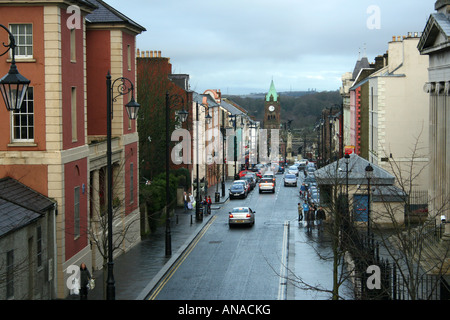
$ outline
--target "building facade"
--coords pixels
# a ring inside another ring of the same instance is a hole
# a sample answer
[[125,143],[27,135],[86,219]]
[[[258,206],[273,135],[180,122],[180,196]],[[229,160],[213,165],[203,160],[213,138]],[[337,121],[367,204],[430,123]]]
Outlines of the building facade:
[[[428,80],[424,84],[424,90],[429,94],[429,149],[430,147],[429,182],[429,212],[438,220],[449,217],[450,171],[450,132],[449,127],[450,83],[450,0],[440,0],[435,2],[435,8],[437,12],[431,14],[425,27],[418,45],[418,49],[422,55],[428,56],[429,60],[429,65]],[[450,239],[450,224],[446,223],[444,239]]]
[[412,194],[416,191],[428,191],[428,172],[427,168],[429,159],[428,115],[428,96],[423,90],[423,83],[427,80],[428,66],[428,58],[420,55],[417,49],[420,33],[415,32],[401,37],[394,37],[388,46],[388,61],[385,66],[371,74],[369,78],[368,97],[368,160],[386,170],[397,177],[397,183],[403,186],[407,192]]
[[[100,212],[98,200],[104,196],[103,189],[95,186],[96,177],[95,170],[107,162],[103,147],[106,134],[106,77],[109,69],[113,77],[128,76],[135,83],[134,54],[134,43],[136,35],[145,30],[128,19],[102,1],[0,1],[0,21],[10,29],[16,38],[26,39],[16,48],[16,63],[21,73],[31,80],[30,88],[20,111],[9,114],[5,111],[0,111],[1,126],[0,149],[0,177],[11,177],[56,202],[58,209],[56,220],[56,291],[54,297],[63,298],[70,292],[66,283],[69,266],[84,263],[92,270],[101,267],[96,258],[95,250],[91,245],[95,218]],[[116,145],[114,161],[122,167],[116,170],[117,197],[123,201],[125,221],[138,211],[137,156],[138,152],[136,126],[125,119],[124,101],[116,101],[114,105],[113,135]],[[0,72],[6,73],[9,67],[8,57],[4,56],[0,62]],[[124,250],[132,244],[128,243],[123,245]]]

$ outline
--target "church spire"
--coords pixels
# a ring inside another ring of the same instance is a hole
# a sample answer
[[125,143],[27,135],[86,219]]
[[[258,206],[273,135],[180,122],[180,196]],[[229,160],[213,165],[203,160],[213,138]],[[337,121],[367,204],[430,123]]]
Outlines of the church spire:
[[273,79],[272,79],[269,91],[266,96],[266,100],[267,102],[272,100],[273,101],[278,101],[278,96],[277,92],[275,88]]

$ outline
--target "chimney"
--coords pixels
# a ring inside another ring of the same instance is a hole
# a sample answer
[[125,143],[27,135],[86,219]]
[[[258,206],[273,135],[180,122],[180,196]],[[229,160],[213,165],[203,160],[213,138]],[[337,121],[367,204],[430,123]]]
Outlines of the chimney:
[[435,4],[435,10],[436,10],[440,13],[445,13],[443,14],[449,15],[450,13],[450,0],[437,0]]

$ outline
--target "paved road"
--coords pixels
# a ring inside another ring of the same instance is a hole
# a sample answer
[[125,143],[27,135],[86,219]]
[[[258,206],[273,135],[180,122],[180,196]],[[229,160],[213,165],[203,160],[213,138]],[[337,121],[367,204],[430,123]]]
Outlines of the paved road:
[[[175,300],[241,300],[314,299],[329,299],[329,295],[299,289],[291,282],[286,280],[285,274],[292,279],[299,277],[312,284],[330,288],[331,282],[331,261],[320,260],[315,250],[327,253],[327,245],[314,230],[313,235],[307,235],[304,228],[298,225],[297,218],[298,188],[283,186],[282,175],[278,175],[275,194],[259,194],[256,188],[246,199],[230,200],[219,209],[196,239],[148,298],[158,300],[170,299]],[[255,226],[248,228],[228,228],[228,212],[235,206],[250,206],[256,213]]]

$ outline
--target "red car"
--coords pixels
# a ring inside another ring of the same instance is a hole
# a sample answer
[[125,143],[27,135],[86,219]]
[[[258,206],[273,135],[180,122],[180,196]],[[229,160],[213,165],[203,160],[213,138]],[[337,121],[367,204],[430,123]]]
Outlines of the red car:
[[262,175],[258,172],[254,172],[250,170],[244,170],[239,172],[239,177],[241,178],[247,174],[248,173],[257,174],[255,175],[259,178],[262,178]]

